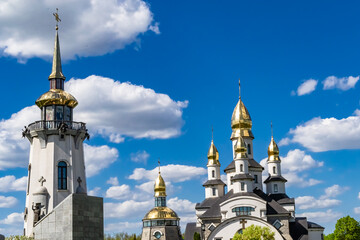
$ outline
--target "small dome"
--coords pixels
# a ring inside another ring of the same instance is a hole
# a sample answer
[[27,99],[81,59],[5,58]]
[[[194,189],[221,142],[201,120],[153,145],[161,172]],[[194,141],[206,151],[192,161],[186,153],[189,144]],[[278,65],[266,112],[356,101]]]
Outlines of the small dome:
[[77,106],[78,104],[77,100],[71,94],[66,92],[66,91],[59,89],[50,89],[50,90],[39,97],[35,102],[38,107],[41,108],[44,106],[53,105],[65,105],[73,108]]
[[236,154],[236,159],[241,159],[246,158],[248,157],[247,153],[247,149],[244,141],[242,137],[240,135],[235,143],[234,149]]
[[171,209],[167,207],[156,207],[152,209],[145,215],[145,216],[143,220],[147,220],[164,219],[179,220],[179,218],[177,214]]
[[208,156],[208,165],[218,165],[220,166],[219,158],[219,154],[218,151],[213,142],[213,141],[212,139],[211,143],[208,153],[207,158]]
[[[249,113],[243,102],[240,100],[239,100],[233,112],[231,121],[231,125],[232,129],[246,128],[251,129],[252,125],[252,121]],[[240,117],[240,102],[241,104],[241,120]],[[240,122],[240,127],[239,125]]]
[[279,154],[279,149],[275,141],[274,142],[274,138],[272,136],[271,141],[268,148],[268,161],[280,161]]
[[166,196],[166,187],[165,182],[162,177],[160,173],[159,174],[156,180],[155,179],[155,184],[154,189],[155,197]]
[[47,188],[45,186],[41,186],[32,194],[35,195],[47,195],[48,193]]

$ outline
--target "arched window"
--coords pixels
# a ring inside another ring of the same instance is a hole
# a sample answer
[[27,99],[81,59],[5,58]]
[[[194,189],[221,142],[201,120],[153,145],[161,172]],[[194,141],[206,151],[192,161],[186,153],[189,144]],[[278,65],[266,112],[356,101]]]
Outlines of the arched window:
[[274,191],[275,193],[278,192],[278,185],[276,184],[274,184]]
[[62,161],[58,163],[58,189],[61,190],[67,190],[67,166],[66,162]]
[[215,178],[215,170],[212,170],[212,177]]
[[243,164],[241,164],[240,167],[240,171],[243,172]]
[[273,174],[276,174],[276,167],[274,165],[273,170]]
[[248,154],[251,154],[251,145],[249,143],[247,146]]

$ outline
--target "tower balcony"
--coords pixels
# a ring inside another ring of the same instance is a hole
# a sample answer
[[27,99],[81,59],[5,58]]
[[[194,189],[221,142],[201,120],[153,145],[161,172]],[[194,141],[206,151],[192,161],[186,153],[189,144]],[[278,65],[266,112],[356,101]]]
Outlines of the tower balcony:
[[82,122],[68,121],[58,121],[54,120],[50,121],[40,120],[42,121],[37,121],[30,124],[27,126],[28,131],[45,130],[45,129],[50,130],[59,130],[63,129],[76,130],[82,130],[86,131],[86,124]]

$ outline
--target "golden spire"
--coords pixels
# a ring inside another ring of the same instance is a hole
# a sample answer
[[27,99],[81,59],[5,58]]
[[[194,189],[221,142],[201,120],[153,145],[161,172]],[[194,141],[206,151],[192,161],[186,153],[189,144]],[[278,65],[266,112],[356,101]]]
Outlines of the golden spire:
[[154,192],[154,196],[157,197],[165,197],[166,195],[166,187],[165,182],[162,177],[161,175],[160,168],[160,160],[158,160],[158,165],[159,163],[158,169],[159,167],[159,173],[157,179],[155,181]]
[[231,122],[232,131],[231,140],[237,139],[239,135],[241,135],[245,137],[252,137],[253,139],[253,135],[251,131],[252,123],[252,121],[249,113],[241,99],[241,89],[240,78],[239,81],[239,99],[237,104],[233,112]]
[[58,13],[58,9],[57,7],[57,12],[53,14],[55,18],[56,24],[56,28],[55,45],[54,49],[53,60],[52,71],[49,77],[49,80],[54,79],[61,79],[65,80],[65,78],[62,72],[61,59],[60,53],[60,49],[58,33],[58,22],[62,21],[61,20],[59,17]]
[[268,148],[268,161],[281,161],[279,155],[279,149],[275,141],[274,142],[273,134],[273,130],[272,121],[271,123],[271,141]]
[[214,144],[213,137],[213,128],[212,130],[212,139],[210,147],[208,151],[207,157],[208,159],[208,164],[206,165],[218,165],[220,166],[219,158],[219,154],[217,149]]

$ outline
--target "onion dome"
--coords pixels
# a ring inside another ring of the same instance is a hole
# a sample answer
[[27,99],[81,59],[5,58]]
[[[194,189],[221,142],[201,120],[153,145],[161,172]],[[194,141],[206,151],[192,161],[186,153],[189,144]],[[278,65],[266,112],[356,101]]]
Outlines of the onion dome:
[[275,141],[274,142],[274,138],[272,136],[271,141],[268,148],[268,161],[281,161],[279,155],[279,149]]
[[50,89],[50,90],[39,97],[35,102],[38,107],[41,108],[45,106],[52,105],[65,105],[72,108],[76,107],[78,105],[78,101],[71,94],[66,92],[66,91],[59,89]]
[[241,159],[248,158],[246,145],[245,144],[244,139],[240,136],[239,136],[235,144],[234,149],[236,154],[235,159]]
[[217,149],[214,144],[213,140],[212,139],[211,143],[207,156],[208,160],[208,164],[206,165],[218,165],[220,166],[219,158],[219,154]]
[[167,207],[156,207],[152,209],[145,215],[145,216],[143,220],[147,220],[162,219],[179,220],[179,218],[177,214],[171,209]]
[[[252,121],[249,113],[243,102],[239,99],[239,100],[233,112],[231,122],[231,126],[233,131],[231,136],[231,140],[233,140],[239,137],[240,135],[244,137],[249,137],[254,138],[251,130],[252,126]],[[240,114],[240,110],[241,108],[241,112]]]
[[155,182],[154,191],[155,198],[156,197],[166,196],[166,187],[165,182],[162,177],[159,171],[159,174]]

